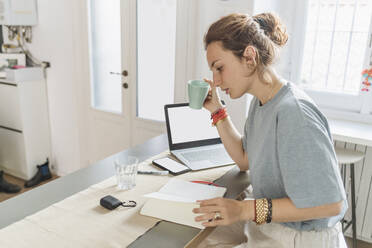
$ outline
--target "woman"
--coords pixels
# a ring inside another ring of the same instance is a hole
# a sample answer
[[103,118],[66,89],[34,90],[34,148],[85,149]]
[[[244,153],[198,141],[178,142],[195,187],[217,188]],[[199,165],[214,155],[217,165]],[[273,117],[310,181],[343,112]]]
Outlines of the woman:
[[[271,67],[277,56],[278,48],[284,46],[288,37],[278,17],[268,12],[251,17],[243,14],[232,14],[222,18],[211,25],[204,39],[208,64],[213,73],[213,81],[207,80],[212,88],[203,106],[212,113],[213,123],[218,131],[226,150],[242,171],[249,170],[255,200],[240,201],[220,198],[200,201],[200,207],[193,210],[198,214],[195,221],[200,221],[206,227],[231,225],[242,221],[246,222],[245,231],[248,242],[241,247],[318,247],[346,247],[339,223],[347,208],[346,197],[339,172],[331,135],[327,121],[315,104],[306,94],[291,83],[281,78]],[[217,86],[234,100],[248,93],[254,95],[245,125],[243,138],[237,131],[220,102]]]

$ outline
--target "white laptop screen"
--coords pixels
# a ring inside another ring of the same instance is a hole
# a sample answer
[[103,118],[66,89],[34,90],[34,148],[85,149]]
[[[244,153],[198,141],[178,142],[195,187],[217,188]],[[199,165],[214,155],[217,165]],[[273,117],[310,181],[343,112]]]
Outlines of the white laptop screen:
[[168,114],[169,126],[173,145],[174,144],[213,139],[220,138],[216,128],[211,125],[210,112],[204,109],[198,110],[191,109],[191,108],[187,106],[179,106],[177,107],[172,107],[168,108]]

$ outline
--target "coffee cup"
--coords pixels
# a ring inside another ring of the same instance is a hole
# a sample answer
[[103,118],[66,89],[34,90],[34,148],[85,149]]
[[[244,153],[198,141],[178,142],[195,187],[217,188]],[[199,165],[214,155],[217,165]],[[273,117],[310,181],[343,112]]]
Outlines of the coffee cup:
[[188,89],[189,103],[189,107],[195,109],[201,109],[206,98],[208,94],[209,88],[210,88],[209,83],[199,80],[191,80],[189,81],[188,82]]

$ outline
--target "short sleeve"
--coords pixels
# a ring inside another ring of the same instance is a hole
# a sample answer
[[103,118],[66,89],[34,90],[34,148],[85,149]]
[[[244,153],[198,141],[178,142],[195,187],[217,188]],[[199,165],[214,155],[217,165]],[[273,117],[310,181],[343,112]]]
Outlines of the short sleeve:
[[296,207],[301,208],[313,207],[338,202],[347,198],[346,196],[338,169],[337,161],[332,142],[330,139],[326,128],[314,123],[307,123],[291,129],[285,128],[286,132],[282,132],[278,131],[278,150],[279,164],[286,193],[293,202]]

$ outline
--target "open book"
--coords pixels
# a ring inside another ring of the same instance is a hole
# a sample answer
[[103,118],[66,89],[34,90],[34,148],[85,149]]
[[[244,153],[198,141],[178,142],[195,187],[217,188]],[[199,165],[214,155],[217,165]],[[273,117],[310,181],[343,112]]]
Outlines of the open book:
[[196,222],[194,219],[197,215],[192,212],[192,209],[199,207],[199,204],[195,201],[209,199],[217,197],[222,197],[226,191],[226,188],[213,186],[185,181],[174,178],[168,181],[159,191],[144,195],[144,196],[149,198],[142,208],[140,214],[153,217],[173,222],[198,228],[204,229],[200,222]]

